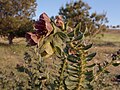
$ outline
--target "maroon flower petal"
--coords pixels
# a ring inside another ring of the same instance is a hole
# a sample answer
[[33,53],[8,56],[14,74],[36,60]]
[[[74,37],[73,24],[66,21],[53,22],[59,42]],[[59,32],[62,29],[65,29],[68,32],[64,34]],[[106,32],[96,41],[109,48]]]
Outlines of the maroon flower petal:
[[53,28],[51,24],[52,23],[46,23],[46,28],[48,32],[47,32],[46,36],[49,36],[47,35],[51,34],[52,30],[53,32]]
[[64,23],[61,16],[59,15],[60,16],[56,16],[56,21],[55,19],[56,26],[60,27],[60,28],[64,26]]
[[51,21],[47,14],[46,13],[42,13],[39,18],[39,21],[42,19],[46,21],[47,22],[51,22]]
[[40,17],[39,22],[38,20],[35,24],[35,28],[38,34],[40,35],[44,35],[48,36],[53,30],[53,28],[49,20],[49,18],[46,14],[42,14]]
[[36,45],[39,43],[40,39],[40,37],[34,32],[35,33],[27,32],[25,36],[29,46],[30,44],[31,46]]

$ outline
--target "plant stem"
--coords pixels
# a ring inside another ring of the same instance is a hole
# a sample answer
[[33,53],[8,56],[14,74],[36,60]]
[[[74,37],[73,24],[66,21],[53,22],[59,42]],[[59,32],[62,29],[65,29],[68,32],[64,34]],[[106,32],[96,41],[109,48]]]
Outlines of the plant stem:
[[98,72],[97,74],[90,83],[92,84],[100,75],[104,72],[107,68],[108,67],[113,63],[113,59],[109,64],[104,67],[101,72]]
[[77,90],[81,90],[83,86],[82,85],[84,80],[84,76],[85,66],[85,60],[84,51],[81,51],[82,55],[81,54],[81,59],[79,60],[81,60],[79,64],[79,71],[80,69],[79,74],[79,80],[78,85],[76,89]]
[[61,87],[63,83],[64,73],[64,71],[66,67],[66,64],[67,62],[65,58],[63,61],[63,66],[61,66],[62,68],[60,76],[60,81],[59,85],[58,90],[61,90]]

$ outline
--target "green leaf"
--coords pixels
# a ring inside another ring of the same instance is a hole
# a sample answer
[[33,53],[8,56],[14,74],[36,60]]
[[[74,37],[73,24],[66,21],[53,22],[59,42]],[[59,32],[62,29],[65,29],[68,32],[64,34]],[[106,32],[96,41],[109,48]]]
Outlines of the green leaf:
[[85,75],[93,75],[93,71],[91,70],[86,72],[85,71]]
[[86,75],[86,80],[88,81],[92,81],[94,76],[93,75],[93,71],[91,70],[92,71],[88,71],[84,74]]
[[77,24],[74,31],[76,36],[77,36],[82,33],[80,31],[81,26],[81,22],[78,24]]
[[69,82],[74,82],[74,83],[79,81],[77,80],[75,80],[69,79]]
[[68,33],[69,38],[70,37],[74,37],[74,31],[70,31],[72,32]]
[[69,47],[67,45],[64,49],[64,53],[68,54],[69,52],[68,53]]
[[72,59],[69,59],[67,60],[73,63],[79,63],[77,61]]
[[80,67],[76,64],[70,64],[68,65],[74,68],[77,68]]
[[95,67],[93,66],[97,65],[94,63],[91,65],[86,66],[89,68]]
[[67,59],[69,59],[67,60],[74,63],[78,63],[78,60],[79,58],[72,55],[68,55]]
[[98,65],[98,69],[100,69],[96,72],[101,72],[103,69],[101,65],[99,64],[101,63],[97,64]]
[[115,67],[120,65],[120,63],[114,63],[111,65],[115,66]]
[[54,34],[53,32],[54,36],[56,33],[61,31],[60,28],[56,27],[56,26],[53,22],[52,25],[54,30]]
[[88,45],[84,47],[83,46],[83,50],[87,50],[91,48],[92,46],[92,44],[90,44]]
[[61,57],[62,52],[60,48],[57,46],[55,46],[55,51],[57,56],[60,57]]
[[53,41],[52,41],[54,46],[58,46],[61,50],[65,47],[65,44],[61,38],[57,35],[55,35],[53,39]]
[[67,35],[65,33],[61,32],[57,32],[57,33],[62,40],[63,38],[63,40],[67,38]]
[[78,69],[74,68],[69,68],[71,67],[67,68],[68,70],[78,72]]
[[91,61],[93,58],[92,57],[88,57],[87,56],[86,61]]
[[111,73],[109,71],[105,70],[104,69],[104,73],[109,74],[107,73]]
[[95,57],[96,53],[92,53],[87,56],[88,57],[93,57],[91,58]]
[[70,76],[74,78],[78,78],[80,76],[76,74],[69,74]]
[[83,38],[83,34],[82,34],[78,36],[74,39],[74,41],[81,40]]
[[78,75],[78,72],[67,71],[68,74],[71,75]]
[[[43,45],[42,50],[43,48],[44,52],[48,53],[47,54],[45,57],[47,58],[53,54],[54,52],[54,50],[51,45],[49,41],[48,41]],[[41,53],[43,53],[42,51]]]
[[92,53],[87,56],[86,57],[86,61],[91,61],[96,54],[97,53]]
[[84,36],[89,36],[89,31],[87,27],[86,28],[84,34]]

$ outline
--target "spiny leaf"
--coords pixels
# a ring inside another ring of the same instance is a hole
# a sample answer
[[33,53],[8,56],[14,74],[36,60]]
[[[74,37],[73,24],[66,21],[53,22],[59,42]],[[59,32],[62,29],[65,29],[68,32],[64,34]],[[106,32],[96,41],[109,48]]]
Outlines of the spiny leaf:
[[90,44],[88,45],[84,47],[83,46],[83,50],[87,50],[91,48],[92,46],[92,44]]

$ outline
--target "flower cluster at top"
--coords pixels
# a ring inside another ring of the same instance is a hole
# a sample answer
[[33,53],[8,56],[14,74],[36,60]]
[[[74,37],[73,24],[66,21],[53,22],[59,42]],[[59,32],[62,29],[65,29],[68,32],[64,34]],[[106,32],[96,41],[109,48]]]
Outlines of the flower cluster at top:
[[[48,36],[54,31],[51,21],[51,20],[46,13],[42,13],[39,18],[39,20],[35,22],[34,28],[35,28],[34,32],[27,32],[25,36],[28,43],[28,45],[35,46],[33,45],[37,45],[43,36],[47,37]],[[61,16],[56,16],[55,23],[56,26],[60,28],[61,27],[62,27],[64,23]]]

